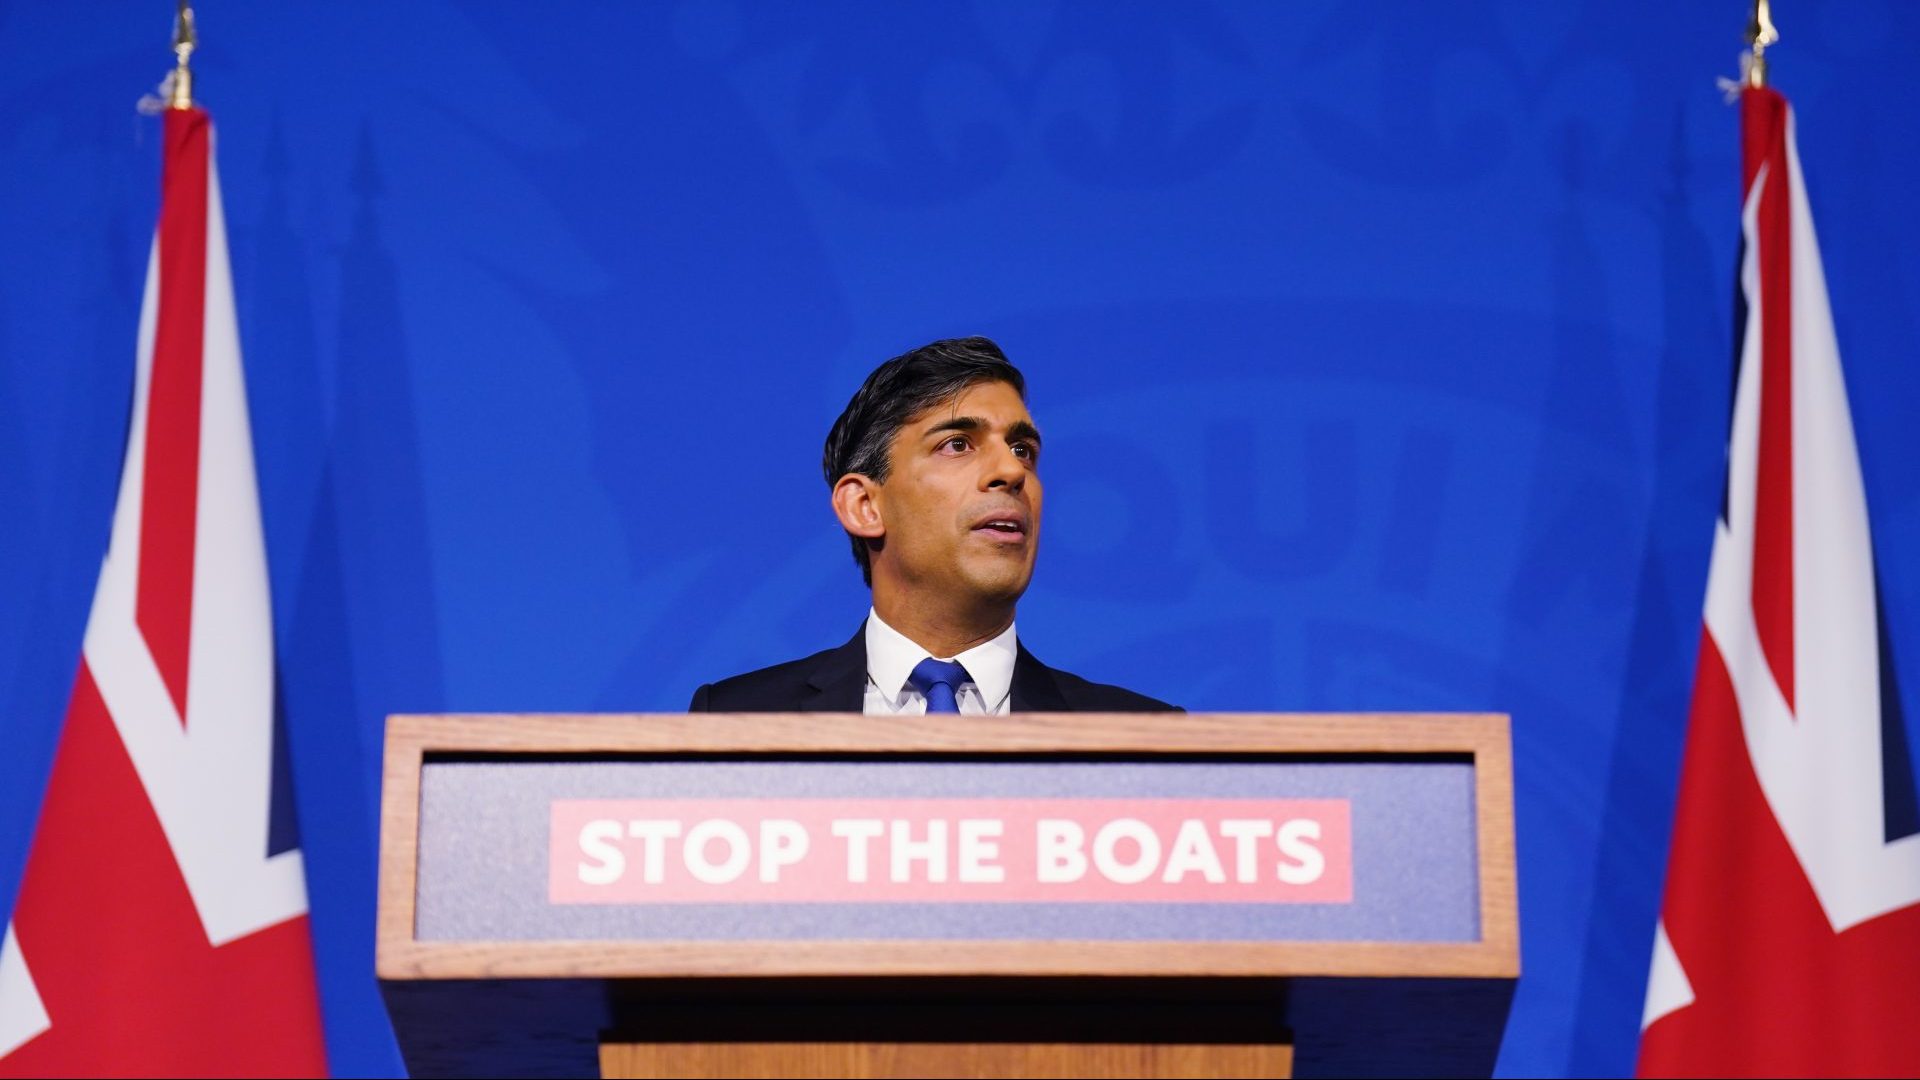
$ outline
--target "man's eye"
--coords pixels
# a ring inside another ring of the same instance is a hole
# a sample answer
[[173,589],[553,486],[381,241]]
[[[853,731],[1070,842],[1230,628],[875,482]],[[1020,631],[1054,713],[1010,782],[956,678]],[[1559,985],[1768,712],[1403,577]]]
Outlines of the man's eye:
[[1031,461],[1037,457],[1037,449],[1030,443],[1021,442],[1013,444],[1012,448],[1018,457]]
[[953,450],[957,452],[966,450],[969,446],[968,440],[963,436],[954,436],[944,441],[942,444],[943,449]]

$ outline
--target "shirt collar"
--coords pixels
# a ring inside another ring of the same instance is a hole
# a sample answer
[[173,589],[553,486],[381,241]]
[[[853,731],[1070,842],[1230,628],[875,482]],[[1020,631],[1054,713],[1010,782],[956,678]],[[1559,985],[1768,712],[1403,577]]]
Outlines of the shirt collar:
[[[870,609],[865,629],[868,674],[875,687],[897,706],[905,691],[908,678],[919,662],[932,654],[889,625]],[[1009,695],[1018,649],[1015,627],[1011,624],[1002,633],[951,658],[965,666],[989,714],[997,710]]]

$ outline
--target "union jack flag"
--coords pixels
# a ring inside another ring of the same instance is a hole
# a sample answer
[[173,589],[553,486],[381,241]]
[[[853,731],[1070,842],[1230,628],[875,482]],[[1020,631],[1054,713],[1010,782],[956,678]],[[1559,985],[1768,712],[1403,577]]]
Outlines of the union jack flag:
[[0,953],[0,1075],[322,1075],[326,1072],[300,850],[297,845],[283,738],[276,730],[274,661],[267,572],[219,186],[211,158],[212,127],[206,112],[190,107],[165,112],[162,204],[140,319],[133,413],[109,544],[90,611],[76,682],[19,895]]
[[1639,1064],[1640,1075],[1920,1075],[1920,811],[1880,608],[1863,486],[1824,277],[1796,146],[1794,116],[1783,96],[1768,87],[1743,90],[1744,197],[1739,317],[1742,325],[1724,497],[1714,539],[1700,652],[1662,911],[1645,1005]]

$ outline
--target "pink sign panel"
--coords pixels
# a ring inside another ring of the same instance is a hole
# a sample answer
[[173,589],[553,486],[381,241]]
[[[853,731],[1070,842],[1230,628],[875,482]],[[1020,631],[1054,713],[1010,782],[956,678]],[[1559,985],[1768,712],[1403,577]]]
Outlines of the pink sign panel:
[[554,904],[837,903],[1352,903],[1350,801],[1345,799],[861,799],[750,799],[557,800],[550,803],[549,898]]

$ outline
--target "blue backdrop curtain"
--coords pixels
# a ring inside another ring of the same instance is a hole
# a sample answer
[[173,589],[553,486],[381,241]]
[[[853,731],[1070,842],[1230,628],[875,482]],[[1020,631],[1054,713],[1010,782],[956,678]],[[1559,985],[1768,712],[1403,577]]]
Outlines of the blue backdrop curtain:
[[[245,4],[206,0],[196,90],[216,118],[330,1046],[344,1074],[398,1068],[370,976],[377,737],[386,712],[422,710],[674,710],[700,682],[844,641],[867,605],[816,464],[825,429],[867,369],[935,336],[990,334],[1025,368],[1048,447],[1049,512],[1037,582],[1020,611],[1021,638],[1051,663],[1201,709],[1494,709],[1513,713],[1525,967],[1500,1065],[1506,1075],[1621,1073],[1631,1066],[1695,651],[1727,410],[1737,189],[1736,117],[1713,83],[1734,70],[1746,5],[1623,1],[841,4],[784,2]],[[108,521],[128,403],[137,308],[157,199],[158,125],[132,106],[166,69],[169,3],[0,6],[0,653],[0,911],[11,903],[71,681]],[[1854,411],[1893,647],[1906,687],[1920,686],[1920,439],[1919,215],[1912,213],[1920,10],[1889,0],[1798,0],[1780,5],[1774,80],[1793,100]]]

